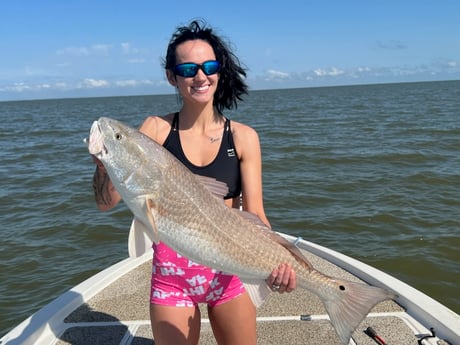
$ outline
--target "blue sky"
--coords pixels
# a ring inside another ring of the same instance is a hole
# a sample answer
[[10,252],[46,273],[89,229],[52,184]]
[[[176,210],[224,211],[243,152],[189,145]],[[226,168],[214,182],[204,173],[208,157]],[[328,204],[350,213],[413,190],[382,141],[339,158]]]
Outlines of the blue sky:
[[460,79],[460,0],[429,1],[425,0],[323,1],[270,1],[154,1],[81,0],[77,1],[18,0],[0,2],[0,102],[5,100],[173,93],[173,89],[167,84],[161,64],[171,34],[178,25],[187,23],[194,18],[203,18],[221,34],[231,41],[239,58],[248,69],[248,83],[251,89],[263,89],[419,81]]

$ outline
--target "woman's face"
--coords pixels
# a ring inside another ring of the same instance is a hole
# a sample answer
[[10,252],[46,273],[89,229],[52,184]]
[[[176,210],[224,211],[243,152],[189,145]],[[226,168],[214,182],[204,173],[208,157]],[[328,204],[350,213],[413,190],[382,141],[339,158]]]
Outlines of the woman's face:
[[[206,75],[201,68],[194,77],[183,77],[176,75],[170,70],[167,71],[167,76],[169,81],[173,86],[177,86],[184,100],[184,101],[189,100],[193,102],[205,103],[212,102],[218,84],[219,74]],[[190,40],[180,44],[176,48],[176,58],[177,64],[190,63],[202,64],[204,62],[216,59],[213,49],[210,44],[202,40]]]

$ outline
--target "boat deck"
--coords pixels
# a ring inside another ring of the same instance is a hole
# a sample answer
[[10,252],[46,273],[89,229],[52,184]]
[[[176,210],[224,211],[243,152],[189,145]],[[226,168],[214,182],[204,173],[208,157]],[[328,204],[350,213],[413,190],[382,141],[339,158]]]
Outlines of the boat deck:
[[[154,344],[149,321],[149,299],[151,264],[149,260],[122,277],[70,314],[65,320],[67,329],[59,338],[57,344],[62,345],[66,344],[75,345],[107,344],[140,345]],[[272,294],[262,307],[258,309],[258,344],[333,344],[341,345],[327,317],[326,312],[318,297],[304,290],[298,289],[290,294]],[[390,300],[377,305],[354,333],[351,344],[374,345],[378,343],[363,332],[370,325],[388,344],[417,345],[417,339],[414,334],[428,334],[425,329],[413,322],[399,305]],[[357,278],[334,265],[309,253],[304,252],[316,269],[333,276],[358,281]],[[202,307],[202,324],[200,344],[206,345],[216,344],[207,317],[206,307]],[[430,342],[424,341],[423,344],[448,344],[445,342]]]

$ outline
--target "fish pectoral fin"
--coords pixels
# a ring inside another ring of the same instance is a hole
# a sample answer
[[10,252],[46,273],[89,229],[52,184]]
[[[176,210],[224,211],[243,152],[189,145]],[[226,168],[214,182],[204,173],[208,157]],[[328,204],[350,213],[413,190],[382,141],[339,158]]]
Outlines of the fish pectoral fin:
[[149,227],[142,223],[138,218],[134,218],[131,225],[129,234],[128,243],[128,249],[129,257],[139,257],[148,251],[152,249],[152,244],[154,241],[152,237],[152,231],[150,231]]
[[248,279],[246,280],[242,280],[245,288],[253,303],[256,308],[259,308],[265,301],[268,296],[272,291],[268,286],[265,280]]
[[152,231],[154,243],[158,244],[160,242],[160,238],[158,228],[157,228],[153,213],[155,209],[155,205],[153,200],[148,197],[150,196],[146,196],[145,203],[144,205],[145,209],[146,219],[148,220],[148,224],[144,225],[149,226],[151,231]]
[[223,200],[223,199],[228,193],[228,187],[226,183],[216,180],[215,178],[197,175],[194,176],[214,195],[219,199]]

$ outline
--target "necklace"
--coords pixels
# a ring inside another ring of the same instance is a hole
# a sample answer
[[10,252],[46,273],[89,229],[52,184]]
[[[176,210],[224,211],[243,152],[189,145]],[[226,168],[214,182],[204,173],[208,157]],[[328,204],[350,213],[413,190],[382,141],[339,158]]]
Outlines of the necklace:
[[223,135],[218,135],[220,136],[213,137],[209,137],[210,141],[211,144],[216,142],[220,140],[222,136]]
[[[221,140],[223,136],[223,134],[220,134],[220,135],[212,137],[210,136],[206,136],[209,138],[210,144],[212,144]],[[177,113],[176,113],[173,121],[173,125],[175,122],[175,126],[173,128],[174,132],[175,131],[179,129],[178,119],[179,119],[180,112],[179,112]],[[176,120],[176,115],[177,117],[177,123]]]

